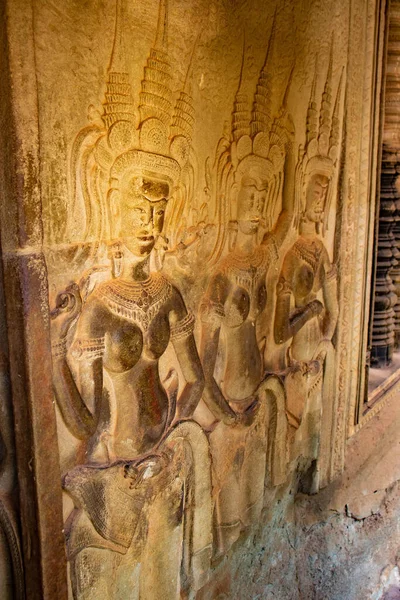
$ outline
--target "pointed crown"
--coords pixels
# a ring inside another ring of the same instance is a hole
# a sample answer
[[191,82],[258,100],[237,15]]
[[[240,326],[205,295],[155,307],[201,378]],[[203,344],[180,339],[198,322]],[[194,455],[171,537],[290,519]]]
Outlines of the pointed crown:
[[[243,42],[243,51],[240,78],[233,108],[231,134],[229,144],[225,143],[224,150],[229,150],[230,160],[235,176],[235,182],[250,170],[257,172],[263,180],[271,180],[278,172],[282,170],[285,156],[285,144],[287,140],[287,133],[284,129],[280,118],[273,118],[272,112],[273,80],[271,61],[273,57],[276,26],[276,11],[275,13],[264,62],[259,74],[251,111],[247,95],[244,90],[245,38]],[[292,70],[282,104],[281,113],[286,110],[287,98],[293,72]],[[221,143],[217,150],[217,163],[221,158]]]
[[134,103],[128,70],[126,63],[124,41],[124,27],[125,21],[123,0],[117,0],[114,41],[107,73],[106,90],[103,102],[102,127],[94,125],[87,127],[77,134],[71,157],[71,183],[73,194],[83,199],[86,215],[86,239],[110,235],[110,221],[107,208],[107,195],[110,188],[117,186],[121,178],[130,174],[165,180],[172,189],[178,185],[182,169],[188,164],[192,141],[195,115],[189,88],[190,73],[186,76],[185,85],[174,106],[173,99],[171,66],[168,51],[168,0],[160,0],[156,39],[145,64],[138,106]]
[[[276,29],[276,10],[273,21],[264,62],[259,74],[251,110],[250,109],[248,97],[244,90],[245,37],[243,41],[243,51],[241,69],[238,89],[234,100],[229,147],[230,160],[235,174],[235,181],[239,180],[241,176],[251,170],[258,173],[261,178],[267,181],[273,180],[282,169],[285,157],[285,146],[287,139],[287,133],[284,129],[281,118],[274,118],[272,113],[273,79],[271,64],[273,58]],[[292,70],[282,104],[281,115],[286,110],[287,98],[293,72]],[[216,163],[221,159],[221,144],[217,149]]]
[[329,182],[325,206],[325,212],[323,228],[323,234],[328,227],[329,210],[333,192],[333,180],[336,173],[337,160],[340,141],[340,109],[344,69],[342,69],[334,103],[332,93],[333,63],[333,35],[332,37],[327,74],[321,99],[319,110],[318,108],[316,92],[318,73],[317,57],[315,61],[315,70],[307,112],[306,125],[306,146],[300,146],[299,155],[296,171],[296,184],[295,189],[298,196],[298,205],[305,211],[308,184],[313,176],[318,175],[325,176]]
[[[267,229],[272,228],[276,205],[282,188],[283,172],[287,144],[294,131],[288,132],[284,119],[287,114],[287,101],[294,69],[291,70],[279,115],[275,118],[272,112],[273,84],[274,80],[271,64],[273,58],[276,29],[276,11],[275,13],[265,57],[258,79],[251,108],[244,86],[246,48],[244,39],[239,85],[234,100],[231,124],[231,130],[225,132],[217,147],[214,168],[216,175],[216,213],[213,218],[221,224],[235,218],[236,202],[235,194],[244,176],[249,176],[267,182],[266,198],[263,216]],[[213,260],[219,260],[225,241],[222,233],[213,252]]]
[[269,147],[268,139],[273,121],[271,110],[271,101],[273,94],[273,78],[271,72],[271,61],[273,57],[276,27],[276,10],[267,47],[266,55],[258,78],[251,111],[248,97],[244,90],[244,71],[246,47],[245,42],[245,35],[243,35],[243,49],[241,69],[238,88],[234,102],[232,117],[232,136],[233,140],[231,148],[233,161],[238,163],[247,156],[253,156],[267,159]]

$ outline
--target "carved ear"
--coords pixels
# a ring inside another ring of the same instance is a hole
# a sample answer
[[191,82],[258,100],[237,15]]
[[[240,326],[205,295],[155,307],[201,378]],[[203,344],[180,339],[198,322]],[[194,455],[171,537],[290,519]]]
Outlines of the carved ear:
[[228,246],[230,253],[235,248],[237,236],[238,228],[238,224],[237,220],[230,220],[228,226]]
[[240,187],[238,183],[234,183],[231,188],[230,199],[230,220],[233,221],[237,219],[237,205],[239,190]]
[[111,239],[115,239],[119,236],[120,228],[120,194],[119,190],[111,189],[108,195],[109,217]]

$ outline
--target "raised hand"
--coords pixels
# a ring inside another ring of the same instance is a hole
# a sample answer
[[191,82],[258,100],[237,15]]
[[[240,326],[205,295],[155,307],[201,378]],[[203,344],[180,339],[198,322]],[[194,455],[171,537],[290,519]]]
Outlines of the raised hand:
[[58,339],[62,339],[66,337],[71,326],[74,321],[81,312],[82,302],[79,288],[76,283],[72,283],[63,291],[57,295],[55,308],[50,312],[50,316],[52,323],[52,336]]

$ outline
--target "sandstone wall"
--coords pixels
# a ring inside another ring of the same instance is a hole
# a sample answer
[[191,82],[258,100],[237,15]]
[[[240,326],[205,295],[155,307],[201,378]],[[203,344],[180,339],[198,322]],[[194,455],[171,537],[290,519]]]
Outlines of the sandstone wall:
[[[385,6],[373,0],[288,0],[283,2],[204,0],[100,1],[9,0],[2,9],[2,118],[1,231],[13,412],[19,488],[21,543],[28,598],[215,598],[222,574],[236,570],[235,543],[253,564],[263,542],[251,545],[255,525],[263,523],[260,540],[284,527],[290,539],[292,498],[299,484],[304,492],[318,492],[343,471],[346,442],[359,420],[367,326],[365,299],[371,265],[381,72],[384,44]],[[287,589],[295,584],[293,549],[280,535],[281,553],[271,568],[285,568]],[[240,574],[231,597],[243,597]]]

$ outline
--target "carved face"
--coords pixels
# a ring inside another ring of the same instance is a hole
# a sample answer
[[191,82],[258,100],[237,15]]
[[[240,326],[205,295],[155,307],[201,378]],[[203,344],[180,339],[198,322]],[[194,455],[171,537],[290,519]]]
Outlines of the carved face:
[[163,228],[165,212],[169,194],[169,185],[165,182],[139,177],[133,177],[124,182],[120,189],[119,200],[119,236],[129,251],[138,256],[147,256],[153,248]]
[[266,196],[267,184],[260,179],[255,177],[242,177],[241,186],[238,194],[237,207],[237,212],[238,226],[243,233],[250,234],[257,232],[264,207]]
[[329,180],[326,176],[320,175],[314,175],[310,180],[307,191],[306,204],[305,218],[310,221],[315,223],[319,223],[323,221],[324,217],[325,204],[328,188]]

